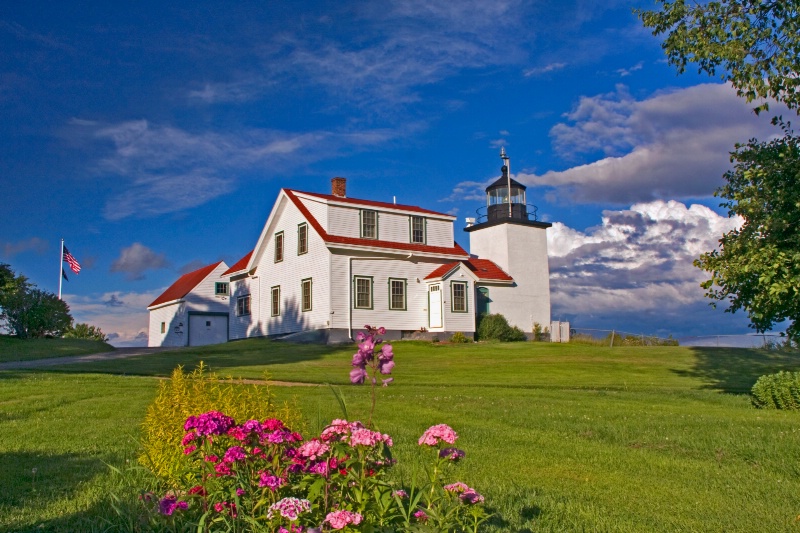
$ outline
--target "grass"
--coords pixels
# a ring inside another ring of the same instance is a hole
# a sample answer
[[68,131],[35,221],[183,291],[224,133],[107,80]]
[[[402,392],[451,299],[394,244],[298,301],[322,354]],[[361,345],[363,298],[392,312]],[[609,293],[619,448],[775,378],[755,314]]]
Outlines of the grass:
[[[496,514],[489,531],[797,531],[800,485],[798,413],[754,410],[745,394],[760,375],[781,370],[800,370],[800,356],[755,350],[666,347],[597,347],[525,343],[478,345],[438,345],[397,342],[394,385],[380,390],[375,421],[395,439],[396,476],[408,480],[421,461],[416,439],[430,425],[447,422],[460,433],[459,445],[468,452],[459,477],[485,494]],[[0,372],[0,486],[13,488],[0,496],[0,531],[100,530],[109,509],[105,494],[114,483],[103,463],[120,464],[133,453],[134,443],[127,435],[134,434],[156,387],[155,379],[110,374],[167,375],[177,363],[192,366],[201,359],[221,374],[258,378],[266,368],[275,380],[345,384],[353,347],[298,346],[255,340],[116,361],[112,364],[88,363],[31,373]],[[272,388],[280,398],[298,402],[312,431],[341,414],[328,386]],[[352,418],[366,419],[369,407],[369,387],[341,386]],[[35,486],[31,471],[37,467]]]
[[74,356],[113,351],[114,347],[104,342],[78,339],[50,339],[46,338],[36,339],[19,339],[15,337],[0,335],[0,363],[7,362],[32,360],[36,359]]

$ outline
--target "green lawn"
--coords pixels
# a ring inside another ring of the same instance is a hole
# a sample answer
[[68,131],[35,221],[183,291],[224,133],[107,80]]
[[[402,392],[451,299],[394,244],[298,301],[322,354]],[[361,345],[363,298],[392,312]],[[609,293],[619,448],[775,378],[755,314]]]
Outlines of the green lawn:
[[[395,384],[380,390],[375,420],[394,439],[398,478],[408,478],[420,459],[416,439],[430,425],[447,422],[460,433],[459,445],[467,451],[460,478],[486,495],[489,507],[498,513],[488,531],[797,531],[800,512],[799,413],[755,410],[745,393],[760,375],[781,369],[800,370],[800,356],[754,350],[653,347],[608,348],[546,344],[434,345],[423,343],[396,343]],[[0,486],[13,488],[0,492],[0,531],[103,530],[101,517],[109,512],[106,494],[112,482],[103,463],[122,464],[136,447],[131,438],[156,388],[156,379],[108,374],[167,375],[177,363],[192,366],[202,359],[220,374],[258,378],[266,368],[275,380],[341,384],[351,418],[367,418],[370,389],[345,385],[353,348],[290,345],[265,341],[247,341],[99,364],[87,363],[32,373],[0,372]],[[341,413],[328,386],[272,388],[278,397],[297,402],[313,432]]]
[[44,358],[74,356],[113,351],[114,347],[104,342],[78,339],[21,339],[0,334],[0,362],[24,361]]

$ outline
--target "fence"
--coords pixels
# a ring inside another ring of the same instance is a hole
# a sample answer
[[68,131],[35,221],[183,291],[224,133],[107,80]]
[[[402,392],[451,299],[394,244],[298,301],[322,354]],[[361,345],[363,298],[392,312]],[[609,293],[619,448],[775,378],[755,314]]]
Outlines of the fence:
[[774,346],[783,342],[785,338],[778,334],[718,334],[698,336],[687,336],[676,339],[671,336],[665,337],[655,334],[637,333],[618,330],[581,328],[572,328],[569,333],[575,342],[590,342],[594,344],[611,346],[632,345],[648,346],[665,345],[674,345],[704,347],[761,348]]

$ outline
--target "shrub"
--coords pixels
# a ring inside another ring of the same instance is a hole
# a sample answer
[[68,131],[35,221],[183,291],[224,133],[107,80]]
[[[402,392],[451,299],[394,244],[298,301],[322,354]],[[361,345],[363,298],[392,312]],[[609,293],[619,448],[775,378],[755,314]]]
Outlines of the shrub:
[[549,328],[547,327],[542,328],[541,324],[535,321],[533,329],[533,340],[541,342],[550,340],[550,335]]
[[170,379],[161,383],[155,400],[148,408],[142,427],[142,449],[138,461],[170,486],[175,486],[185,474],[183,456],[180,444],[184,434],[183,425],[188,417],[210,411],[221,411],[241,420],[280,418],[295,427],[300,421],[299,413],[287,405],[277,406],[267,385],[245,384],[231,378],[221,379],[215,374],[207,371],[207,367],[202,362],[190,373],[184,373],[180,366],[174,370]]
[[78,323],[68,329],[64,334],[64,338],[69,338],[93,340],[104,342],[108,342],[108,338],[99,327],[85,323]]
[[521,341],[527,340],[523,330],[515,326],[510,326],[506,318],[501,314],[488,314],[479,316],[477,331],[478,339],[483,341],[490,340],[506,342]]
[[772,409],[796,410],[800,409],[800,372],[794,372],[782,371],[775,374],[761,376],[751,389],[753,405],[758,408]]
[[450,339],[451,344],[452,343],[469,343],[470,339],[465,335],[461,332],[455,332]]

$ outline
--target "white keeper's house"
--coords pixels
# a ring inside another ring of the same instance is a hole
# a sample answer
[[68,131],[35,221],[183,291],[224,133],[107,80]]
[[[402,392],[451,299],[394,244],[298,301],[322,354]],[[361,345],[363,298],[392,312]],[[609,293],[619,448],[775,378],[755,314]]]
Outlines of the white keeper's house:
[[454,241],[454,216],[418,207],[346,197],[346,178],[333,178],[331,195],[282,188],[253,250],[229,268],[221,261],[183,276],[150,305],[149,346],[208,344],[255,337],[289,336],[299,340],[323,342],[349,342],[365,324],[386,327],[386,339],[437,337],[444,340],[457,331],[472,337],[479,313],[501,313],[530,336],[535,323],[550,326],[550,299],[546,231],[551,224],[536,220],[535,210],[526,204],[525,187],[508,176],[508,161],[504,153],[503,175],[486,189],[487,202],[476,219],[467,219],[471,254]]

